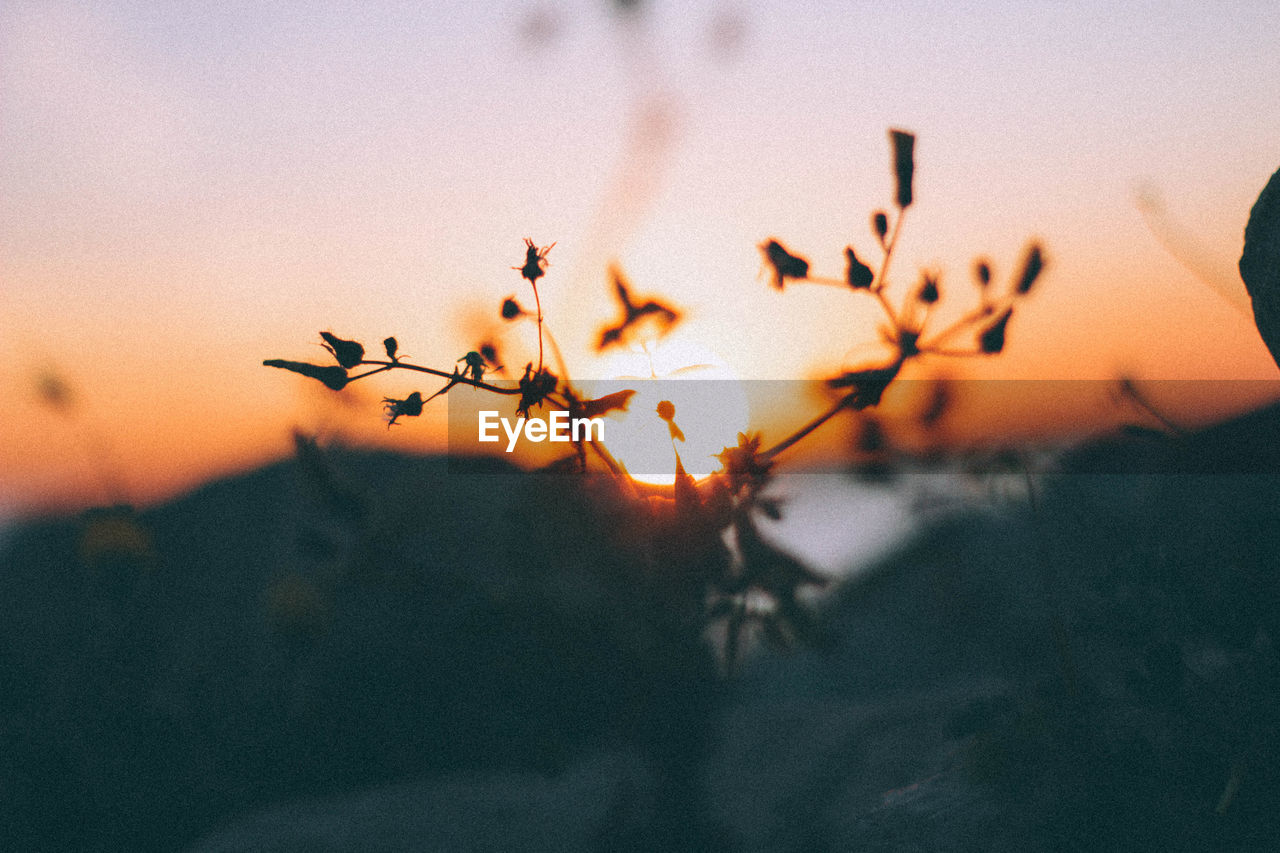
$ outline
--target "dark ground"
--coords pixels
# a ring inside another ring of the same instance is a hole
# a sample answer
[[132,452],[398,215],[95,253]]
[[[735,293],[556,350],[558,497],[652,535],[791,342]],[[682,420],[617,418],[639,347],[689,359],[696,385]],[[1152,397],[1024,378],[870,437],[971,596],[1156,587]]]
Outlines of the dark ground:
[[831,596],[824,612],[830,642],[817,650],[756,656],[740,679],[725,685],[687,620],[637,578],[636,560],[612,542],[614,521],[592,522],[594,506],[566,479],[519,474],[498,466],[464,475],[437,459],[306,451],[296,460],[216,484],[149,512],[104,511],[23,526],[0,556],[0,714],[0,849],[170,850],[677,849],[770,850],[1280,850],[1280,594],[1280,411],[1271,410],[1187,438],[1130,437],[1081,449],[1040,482],[1037,511],[961,515],[939,522]]

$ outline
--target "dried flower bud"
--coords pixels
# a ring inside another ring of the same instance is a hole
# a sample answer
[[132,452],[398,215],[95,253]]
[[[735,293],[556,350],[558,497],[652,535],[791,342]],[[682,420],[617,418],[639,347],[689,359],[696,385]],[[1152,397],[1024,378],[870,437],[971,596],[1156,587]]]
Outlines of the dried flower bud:
[[992,277],[992,273],[990,265],[985,259],[979,259],[975,264],[974,269],[974,273],[980,287],[985,288],[989,285]]
[[927,305],[931,305],[937,302],[940,296],[937,276],[926,272],[917,295],[918,300]]
[[502,303],[501,312],[502,318],[506,320],[512,320],[526,313],[514,298],[508,298]]
[[404,400],[389,398],[383,398],[384,408],[388,417],[388,428],[395,423],[400,416],[413,417],[420,416],[423,410],[423,401],[420,392],[414,391]]
[[852,289],[869,289],[874,281],[874,275],[871,269],[859,259],[851,246],[846,248],[845,252],[848,264],[846,275],[847,282]]
[[526,257],[524,265],[512,268],[519,270],[522,276],[536,287],[536,281],[545,274],[545,269],[547,265],[546,256],[556,243],[541,248],[537,247],[530,238],[525,238],[526,252]]
[[323,330],[320,334],[324,342],[324,347],[331,352],[341,367],[349,369],[358,365],[364,360],[364,347],[358,342],[340,339],[329,332]]
[[896,181],[896,202],[899,208],[905,209],[913,202],[912,184],[914,169],[914,160],[913,156],[915,137],[913,133],[891,128],[889,132],[893,149],[893,169]]
[[468,376],[471,380],[478,382],[482,381],[486,367],[486,360],[484,355],[477,351],[470,351],[456,361],[460,363],[464,363],[464,374]]
[[1012,313],[1012,307],[1005,309],[998,317],[996,321],[985,329],[979,336],[979,347],[984,354],[998,354],[1004,349],[1006,338],[1006,328]]
[[872,219],[872,228],[875,235],[883,248],[888,232],[888,222],[887,215],[883,210],[874,212]]
[[393,361],[396,359],[396,354],[398,350],[398,343],[395,337],[387,337],[383,342],[385,351],[389,359]]
[[1041,248],[1038,243],[1033,243],[1029,248],[1025,257],[1015,288],[1015,294],[1024,295],[1029,291],[1044,268],[1044,261]]
[[786,279],[805,279],[808,275],[809,263],[806,259],[793,255],[774,238],[759,246],[773,271],[773,286],[781,291]]

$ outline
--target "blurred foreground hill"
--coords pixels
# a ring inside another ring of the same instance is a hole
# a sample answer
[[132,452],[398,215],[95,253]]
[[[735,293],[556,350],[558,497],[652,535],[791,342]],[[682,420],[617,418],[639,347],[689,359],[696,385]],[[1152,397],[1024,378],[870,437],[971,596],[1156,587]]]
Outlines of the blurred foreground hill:
[[523,474],[487,461],[465,473],[441,460],[303,448],[298,459],[216,484],[142,515],[106,512],[30,524],[15,533],[0,560],[0,679],[1,846],[5,849],[396,850],[534,849],[915,850],[1280,850],[1280,409],[1269,409],[1191,436],[1125,436],[1082,447],[1037,481],[1037,505],[1000,514],[956,512],[834,592],[824,607],[831,642],[821,650],[757,655],[739,681],[717,688],[711,659],[683,619],[636,585],[636,559],[612,545],[613,521],[569,479]]

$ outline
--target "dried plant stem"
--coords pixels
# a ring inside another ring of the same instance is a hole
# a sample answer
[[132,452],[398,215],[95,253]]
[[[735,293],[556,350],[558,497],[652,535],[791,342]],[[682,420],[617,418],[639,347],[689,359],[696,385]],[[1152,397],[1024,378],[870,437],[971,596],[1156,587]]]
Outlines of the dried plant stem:
[[532,280],[531,283],[535,299],[537,314],[538,340],[539,350],[538,367],[536,372],[540,373],[543,368],[543,315],[536,280]]
[[765,460],[769,460],[799,442],[847,407],[846,401],[841,400],[826,411],[802,427],[761,454]]
[[884,292],[887,280],[887,273],[899,236],[903,220],[905,216],[905,209],[899,208],[898,216],[896,217],[891,235],[884,247],[884,253],[880,267],[873,280],[870,288],[880,302],[890,321],[896,328],[900,327],[897,314],[888,300]]
[[846,291],[850,286],[846,281],[837,279],[818,276],[808,276],[802,280],[808,283],[827,285],[839,288]]
[[563,377],[567,388],[569,372],[561,350],[554,336],[551,332],[549,328],[545,328],[546,339],[554,357],[561,377]]
[[522,391],[518,388],[504,388],[479,380],[475,380],[464,375],[400,361],[387,361],[363,360],[359,364],[378,366],[379,370],[370,371],[351,378],[349,382],[384,371],[397,368],[430,374],[460,384],[465,384],[495,393],[507,395],[518,395]]
[[997,304],[984,302],[982,306],[965,314],[948,326],[939,332],[928,341],[921,344],[921,349],[943,354],[941,346],[944,342],[958,333],[972,327],[981,321],[994,317],[998,317],[1004,310],[1013,304],[1013,298],[1007,298]]

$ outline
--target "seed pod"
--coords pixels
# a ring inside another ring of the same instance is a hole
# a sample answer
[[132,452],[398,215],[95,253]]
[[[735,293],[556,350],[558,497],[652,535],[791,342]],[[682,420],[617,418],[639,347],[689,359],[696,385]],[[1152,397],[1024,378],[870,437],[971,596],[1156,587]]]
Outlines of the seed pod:
[[980,287],[985,289],[989,284],[992,277],[992,273],[990,265],[985,259],[979,259],[975,264],[974,269],[974,273]]
[[979,337],[979,347],[984,354],[998,354],[1004,349],[1006,338],[1006,328],[1012,313],[1012,307],[1005,309],[998,317],[996,321],[984,330]]
[[869,289],[874,281],[874,275],[871,269],[859,259],[851,246],[846,248],[845,252],[848,264],[846,275],[847,282],[852,289]]
[[1023,262],[1023,266],[1015,286],[1015,294],[1022,295],[1028,293],[1043,269],[1044,261],[1041,248],[1038,243],[1034,243],[1029,247]]
[[896,202],[899,208],[904,209],[912,204],[913,198],[912,184],[914,169],[914,160],[913,156],[915,137],[912,133],[896,129],[890,129],[889,133],[893,149],[893,168],[896,181]]
[[884,246],[888,231],[888,222],[886,213],[883,211],[877,211],[873,214],[872,221],[872,226],[873,232],[882,246]]
[[937,277],[933,274],[925,273],[919,290],[917,294],[919,301],[927,305],[931,305],[935,303],[939,300],[940,295]]
[[396,354],[398,350],[398,343],[395,337],[387,337],[383,342],[385,351],[389,359],[393,361],[396,359]]

